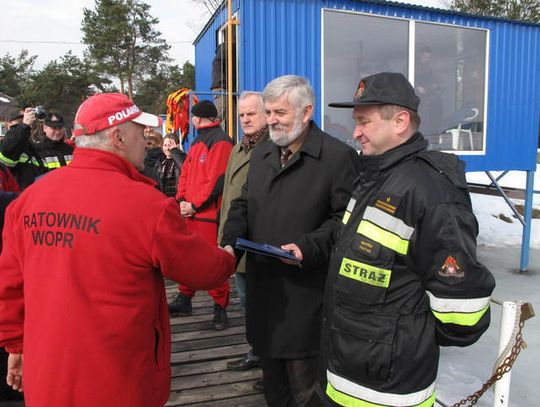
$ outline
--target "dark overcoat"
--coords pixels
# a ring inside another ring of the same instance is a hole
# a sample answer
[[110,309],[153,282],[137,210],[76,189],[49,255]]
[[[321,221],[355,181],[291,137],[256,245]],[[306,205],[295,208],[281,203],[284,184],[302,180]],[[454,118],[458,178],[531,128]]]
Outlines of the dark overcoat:
[[246,183],[240,197],[232,202],[221,243],[234,245],[237,237],[243,237],[254,241],[278,246],[289,243],[296,243],[301,249],[304,259],[301,267],[287,265],[275,258],[246,253],[247,288],[246,293],[247,308],[246,323],[248,340],[253,347],[255,354],[269,358],[294,359],[316,356],[319,351],[323,294],[330,253],[340,227],[343,214],[351,195],[353,184],[358,172],[358,156],[355,150],[320,130],[312,121],[308,134],[300,150],[292,156],[283,169],[280,164],[280,148],[269,140],[257,145],[253,151]]

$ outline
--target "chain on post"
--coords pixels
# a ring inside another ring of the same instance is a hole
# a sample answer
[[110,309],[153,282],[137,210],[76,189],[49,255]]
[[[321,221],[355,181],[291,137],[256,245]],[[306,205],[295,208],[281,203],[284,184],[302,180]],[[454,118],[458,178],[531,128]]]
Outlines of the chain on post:
[[[522,335],[522,329],[526,320],[534,316],[534,312],[530,303],[524,303],[518,302],[518,309],[516,315],[516,322],[518,329],[515,335],[514,342],[511,348],[510,354],[504,358],[503,362],[498,365],[493,374],[483,385],[480,390],[457,402],[449,407],[472,406],[476,405],[479,399],[495,382],[503,377],[503,375],[509,372],[522,349],[527,347]],[[504,350],[502,354],[504,356]]]

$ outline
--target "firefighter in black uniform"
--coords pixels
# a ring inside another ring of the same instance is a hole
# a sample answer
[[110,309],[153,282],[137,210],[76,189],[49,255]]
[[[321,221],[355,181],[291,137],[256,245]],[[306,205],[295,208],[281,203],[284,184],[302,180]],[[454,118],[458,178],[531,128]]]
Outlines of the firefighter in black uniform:
[[354,108],[355,129],[352,137],[362,145],[362,171],[343,219],[343,228],[331,259],[326,289],[323,329],[323,370],[321,374],[321,391],[327,404],[334,406],[433,406],[435,399],[435,386],[440,346],[466,346],[475,342],[488,327],[490,319],[489,300],[495,285],[493,276],[476,258],[477,221],[473,213],[465,179],[463,162],[453,155],[426,150],[428,143],[417,130],[421,120],[417,114],[419,99],[405,76],[395,73],[380,73],[362,79],[352,102],[334,103],[329,106]]
[[38,178],[50,171],[69,164],[72,159],[73,147],[65,142],[65,124],[62,116],[55,113],[49,113],[42,122],[42,131],[35,140],[31,133],[38,129],[33,125],[36,120],[34,108],[25,108],[22,123],[14,125],[9,129],[0,145],[0,162],[9,167],[22,190],[26,189],[30,185]]

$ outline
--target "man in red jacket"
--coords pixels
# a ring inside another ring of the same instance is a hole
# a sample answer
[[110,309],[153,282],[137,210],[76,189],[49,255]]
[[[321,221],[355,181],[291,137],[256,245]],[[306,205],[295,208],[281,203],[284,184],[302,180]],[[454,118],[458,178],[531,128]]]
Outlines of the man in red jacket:
[[[235,269],[233,257],[188,230],[175,201],[166,197],[154,187],[155,183],[142,175],[145,141],[143,135],[144,126],[158,126],[159,118],[142,112],[124,94],[99,94],[88,99],[80,106],[75,119],[74,131],[77,147],[71,165],[56,170],[28,188],[8,207],[4,230],[4,246],[0,261],[0,343],[9,353],[7,382],[15,389],[24,390],[26,403],[30,406],[79,407],[161,407],[167,402],[170,390],[170,330],[163,276],[186,283],[197,289],[207,289],[223,284]],[[24,384],[22,359],[24,353]]]
[[[176,197],[180,205],[181,214],[186,218],[189,229],[204,238],[210,243],[217,245],[217,236],[225,173],[229,156],[233,146],[232,140],[227,136],[221,128],[216,107],[211,101],[203,100],[192,107],[192,121],[199,134],[193,141],[183,164]],[[208,293],[214,299],[214,316],[213,323],[216,330],[225,329],[227,322],[226,308],[229,298],[229,285],[227,281],[222,285],[213,287]],[[179,287],[179,293],[169,306],[169,313],[183,316],[190,315],[192,310],[191,299],[195,292],[195,287],[190,286],[187,282],[182,281]],[[200,269],[193,272],[201,273]]]

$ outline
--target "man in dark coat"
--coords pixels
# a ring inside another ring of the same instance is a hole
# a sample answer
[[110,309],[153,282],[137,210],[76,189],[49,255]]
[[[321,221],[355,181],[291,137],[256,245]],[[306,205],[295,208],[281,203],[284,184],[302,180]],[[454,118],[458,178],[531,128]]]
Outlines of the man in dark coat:
[[286,263],[275,258],[247,253],[246,319],[248,340],[253,346],[254,353],[261,357],[265,395],[269,406],[313,405],[319,351],[322,303],[328,260],[356,177],[358,157],[356,151],[320,130],[311,119],[315,101],[313,90],[303,77],[288,75],[270,81],[263,93],[271,140],[258,144],[253,151],[246,183],[240,197],[232,202],[221,242],[222,246],[232,252],[237,238],[241,237],[281,247],[292,252],[300,263]]

